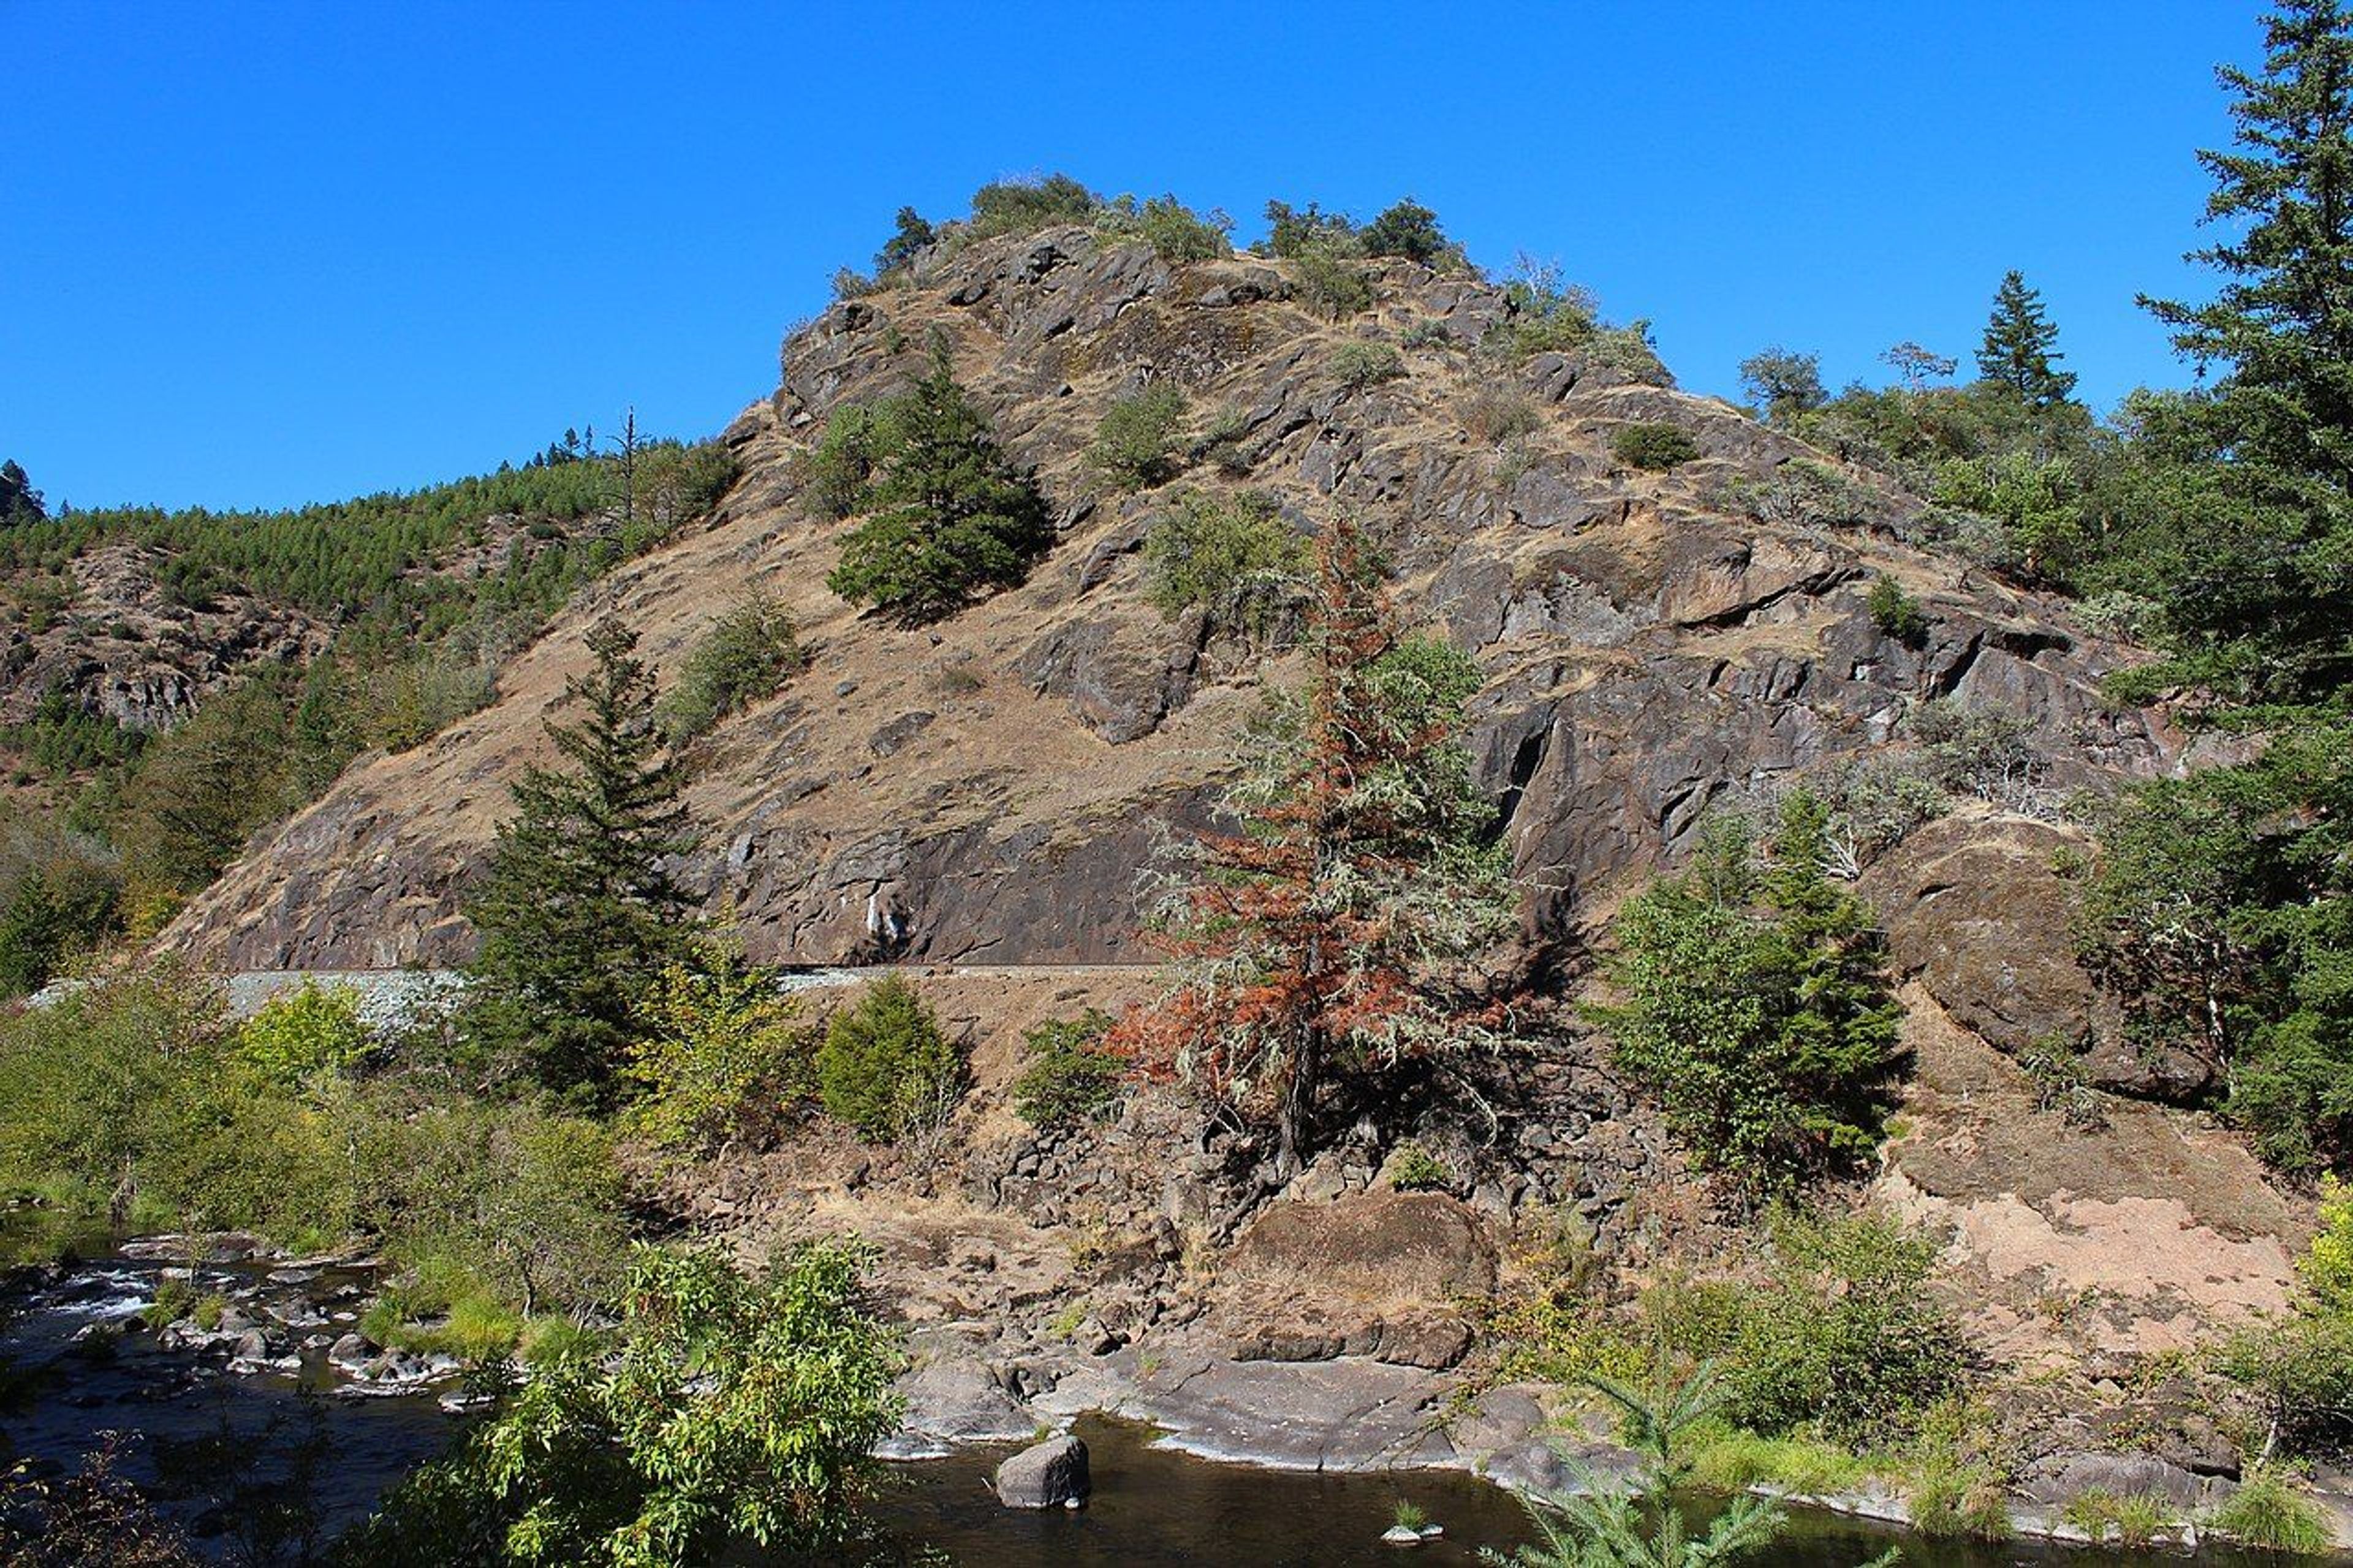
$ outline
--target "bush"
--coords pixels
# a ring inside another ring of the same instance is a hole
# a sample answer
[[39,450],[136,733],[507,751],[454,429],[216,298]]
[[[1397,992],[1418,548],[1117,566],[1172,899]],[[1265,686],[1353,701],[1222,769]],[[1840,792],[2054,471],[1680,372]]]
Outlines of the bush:
[[1188,406],[1182,390],[1173,381],[1157,380],[1132,395],[1116,400],[1105,412],[1087,455],[1089,464],[1111,484],[1120,489],[1138,489],[1161,484],[1175,477],[1177,432]]
[[1442,320],[1432,317],[1418,318],[1404,330],[1399,338],[1400,346],[1407,350],[1447,350],[1454,346],[1453,334]]
[[1313,201],[1303,209],[1295,209],[1286,203],[1270,200],[1264,211],[1270,226],[1269,237],[1260,248],[1279,258],[1293,259],[1310,253],[1347,254],[1356,250],[1356,226],[1344,214],[1324,214]]
[[826,580],[829,588],[852,603],[873,605],[904,624],[919,625],[943,618],[982,592],[1018,585],[1052,542],[1053,531],[1044,499],[1030,474],[1017,470],[997,447],[987,422],[955,380],[944,340],[934,343],[932,372],[906,397],[895,400],[879,451],[879,472],[866,492],[872,514],[844,540],[840,563]]
[[1929,622],[1917,601],[1891,575],[1882,572],[1875,579],[1866,599],[1866,610],[1874,626],[1883,634],[1907,646],[1916,644],[1926,637]]
[[875,256],[875,267],[878,277],[897,273],[911,265],[917,255],[934,242],[936,236],[934,226],[911,205],[902,205],[896,214],[893,232]]
[[774,976],[744,965],[739,955],[715,942],[705,942],[694,963],[669,966],[641,1010],[649,1032],[633,1045],[625,1075],[638,1095],[628,1112],[630,1129],[659,1149],[698,1154],[715,1152],[740,1140],[771,1134],[790,1110],[813,1089],[811,1033],[798,1023],[796,1005],[778,990]]
[[2034,721],[2023,714],[1963,707],[1956,699],[1941,698],[1924,704],[1912,715],[1911,731],[1926,752],[1936,782],[1947,790],[1974,795],[1991,803],[2017,807],[2034,803],[2046,765],[2034,746]]
[[361,1013],[362,999],[355,988],[341,983],[323,984],[306,979],[299,988],[270,999],[239,1029],[235,1048],[238,1058],[263,1076],[281,1085],[297,1085],[322,1072],[348,1072],[357,1066],[375,1044]]
[[875,982],[855,1004],[834,1014],[815,1060],[818,1089],[826,1111],[872,1142],[890,1142],[944,1122],[962,1087],[963,1058],[944,1035],[934,1014],[906,981],[893,973]]
[[1698,445],[1689,434],[1673,426],[1651,422],[1638,422],[1622,426],[1611,437],[1610,450],[1620,460],[1647,470],[1661,471],[1669,470],[1700,457]]
[[1829,809],[1819,797],[1802,789],[1787,796],[1763,867],[1746,825],[1730,817],[1709,824],[1692,870],[1660,880],[1628,902],[1612,925],[1620,948],[1606,971],[1624,1001],[1591,1011],[1616,1039],[1616,1060],[1660,1096],[1668,1120],[1700,1161],[1754,1195],[1787,1191],[1817,1173],[1849,1167],[1876,1147],[1896,1064],[1900,1008],[1890,994],[1873,912],[1859,900],[1827,879]]
[[1343,387],[1355,390],[1399,379],[1406,374],[1403,360],[1396,348],[1386,343],[1358,341],[1345,343],[1332,353],[1327,367]]
[[2212,1530],[2243,1545],[2265,1551],[2317,1555],[2328,1552],[2335,1542],[2327,1519],[2316,1504],[2295,1490],[2285,1474],[2274,1466],[2253,1470],[2208,1521]]
[[1398,257],[1441,270],[1459,269],[1468,266],[1461,247],[1445,236],[1433,211],[1409,197],[1389,207],[1358,231],[1356,237],[1361,253],[1368,257]]
[[1100,1010],[1090,1008],[1077,1020],[1050,1020],[1024,1034],[1030,1062],[1011,1089],[1015,1109],[1026,1120],[1039,1128],[1064,1128],[1094,1119],[1116,1102],[1132,1065],[1126,1058],[1103,1043],[1113,1021]]
[[868,1312],[860,1279],[865,1254],[829,1241],[789,1249],[762,1280],[744,1279],[719,1254],[639,1251],[616,1302],[621,1320],[611,1346],[578,1345],[549,1359],[503,1409],[469,1435],[455,1454],[414,1472],[338,1550],[353,1564],[516,1561],[678,1564],[733,1559],[746,1543],[782,1551],[822,1548],[843,1541],[873,1470],[872,1449],[897,1424],[892,1381],[902,1361],[891,1333]]
[[1514,388],[1483,380],[1466,395],[1462,406],[1463,429],[1475,440],[1483,445],[1498,446],[1517,437],[1533,433],[1541,422],[1534,404],[1526,395]]
[[1206,220],[1195,215],[1171,195],[1145,202],[1137,219],[1138,231],[1163,261],[1176,265],[1217,259],[1230,255],[1231,247],[1227,236],[1231,223],[1216,215]]
[[1227,500],[1194,491],[1181,496],[1175,508],[1157,518],[1145,535],[1144,552],[1147,590],[1155,605],[1171,619],[1197,606],[1206,611],[1212,630],[1260,643],[1287,642],[1301,624],[1313,588],[1310,543],[1283,521],[1273,497],[1250,491]]
[[1866,1214],[1831,1221],[1783,1215],[1773,1227],[1776,1263],[1767,1283],[1655,1286],[1643,1303],[1667,1349],[1693,1358],[1718,1360],[1730,1394],[1725,1413],[1744,1426],[1769,1436],[1810,1428],[1846,1442],[1878,1440],[1907,1430],[1959,1389],[1968,1356],[1959,1329],[1926,1291],[1939,1247],[1891,1217]]
[[1366,310],[1374,304],[1374,287],[1365,268],[1343,253],[1325,247],[1312,247],[1294,253],[1300,297],[1312,308],[1334,321]]
[[2326,1453],[2353,1440],[2353,1186],[2325,1177],[2321,1192],[2320,1228],[2297,1268],[2303,1289],[2290,1314],[2240,1331],[2224,1343],[2219,1360],[2220,1370],[2255,1397],[2261,1425],[2291,1452]]
[[972,197],[970,228],[975,237],[986,237],[1008,234],[1027,234],[1059,224],[1089,222],[1102,205],[1100,198],[1072,177],[1059,174],[1040,177],[996,182],[982,186]]
[[863,510],[868,501],[869,489],[881,458],[892,442],[891,404],[838,405],[829,416],[824,435],[799,465],[803,492],[812,511],[824,518],[840,520]]
[[1419,1143],[1409,1142],[1400,1146],[1390,1158],[1388,1172],[1391,1188],[1402,1192],[1451,1190],[1454,1182],[1453,1173],[1448,1166]]
[[2173,1520],[2170,1506],[2165,1498],[2150,1493],[2115,1494],[2096,1488],[2067,1500],[2062,1509],[2062,1519],[2084,1532],[2094,1544],[2106,1542],[2112,1532],[2120,1544],[2136,1550],[2148,1546],[2158,1532]]
[[773,695],[805,662],[791,619],[775,596],[755,588],[713,622],[688,655],[673,689],[659,703],[659,716],[668,745],[680,748],[708,732],[723,719]]

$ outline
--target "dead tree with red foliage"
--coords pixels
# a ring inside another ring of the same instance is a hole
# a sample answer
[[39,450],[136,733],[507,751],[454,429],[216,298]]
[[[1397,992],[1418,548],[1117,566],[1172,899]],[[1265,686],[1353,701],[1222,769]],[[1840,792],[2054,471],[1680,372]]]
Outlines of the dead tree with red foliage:
[[1278,1176],[1295,1174],[1309,1149],[1319,1098],[1341,1076],[1377,1075],[1412,1057],[1501,1042],[1503,1014],[1469,977],[1478,956],[1514,929],[1514,904],[1490,804],[1477,792],[1458,731],[1482,679],[1473,661],[1440,637],[1403,634],[1368,549],[1353,523],[1339,521],[1317,547],[1319,589],[1306,642],[1314,670],[1304,690],[1281,699],[1247,743],[1243,775],[1223,800],[1238,830],[1198,837],[1154,914],[1154,931],[1171,960],[1166,994],[1123,1019],[1117,1037],[1143,1065],[1187,1079],[1276,1129]]

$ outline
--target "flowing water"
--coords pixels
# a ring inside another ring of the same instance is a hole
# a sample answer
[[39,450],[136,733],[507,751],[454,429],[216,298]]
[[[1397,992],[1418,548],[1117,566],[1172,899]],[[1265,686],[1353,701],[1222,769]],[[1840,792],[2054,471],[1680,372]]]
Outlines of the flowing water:
[[[233,1374],[219,1353],[162,1347],[147,1331],[120,1331],[151,1300],[170,1260],[109,1251],[16,1296],[0,1337],[0,1466],[24,1460],[48,1470],[70,1469],[111,1431],[125,1434],[121,1466],[214,1551],[226,1554],[278,1500],[309,1510],[323,1537],[361,1517],[406,1469],[443,1450],[462,1427],[429,1394],[354,1399],[315,1344],[290,1370]],[[1282,1472],[1204,1461],[1151,1447],[1146,1431],[1094,1420],[1078,1427],[1091,1447],[1095,1491],[1084,1510],[1023,1512],[998,1506],[987,1484],[1002,1448],[891,1467],[873,1515],[881,1540],[855,1561],[1013,1565],[1267,1565],[1271,1568],[1472,1563],[1482,1547],[1508,1550],[1532,1535],[1518,1500],[1460,1473],[1324,1474]],[[1851,1568],[1899,1543],[1909,1568],[1990,1568],[2063,1560],[2094,1568],[2126,1563],[2131,1554],[2038,1546],[1935,1543],[1831,1515],[1801,1514],[1778,1546],[1753,1561],[1770,1568]],[[328,1268],[295,1282],[268,1262],[196,1265],[197,1288],[318,1320],[311,1339],[340,1332],[354,1319],[365,1276]],[[1446,1533],[1410,1551],[1379,1543],[1398,1501],[1413,1502]],[[2208,1552],[2200,1563],[2238,1568],[2232,1555]]]

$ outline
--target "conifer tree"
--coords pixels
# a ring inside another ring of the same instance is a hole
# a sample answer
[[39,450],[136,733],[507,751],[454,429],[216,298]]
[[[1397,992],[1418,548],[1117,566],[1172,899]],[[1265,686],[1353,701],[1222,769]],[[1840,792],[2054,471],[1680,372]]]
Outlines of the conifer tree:
[[2179,353],[2223,373],[2197,408],[2236,512],[2179,541],[2179,560],[2168,567],[2165,603],[2176,642],[2192,651],[2179,671],[2259,700],[2300,700],[2324,696],[2353,679],[2353,16],[2343,0],[2286,0],[2264,19],[2267,54],[2259,73],[2224,66],[2218,78],[2232,96],[2233,147],[2198,154],[2215,184],[2205,217],[2229,225],[2232,237],[2190,254],[2223,275],[2221,289],[2205,304],[2144,299],[2143,303],[2171,328]]
[[531,767],[511,787],[516,814],[500,826],[484,886],[467,910],[480,936],[469,1008],[470,1031],[490,1045],[519,1050],[546,1086],[592,1104],[606,1100],[638,1026],[639,1007],[666,964],[682,956],[695,930],[690,913],[693,901],[675,882],[670,864],[696,841],[656,722],[654,678],[635,652],[637,637],[617,618],[607,618],[587,637],[595,668],[567,684],[566,700],[583,710],[575,721],[545,725],[564,763],[556,769]]
[[1977,360],[1982,377],[2008,384],[2029,405],[2049,408],[2070,399],[2078,377],[2053,368],[2064,355],[2054,351],[2059,330],[2047,317],[2040,293],[2027,284],[2021,272],[2015,269],[2007,272],[1999,288]]
[[996,443],[986,420],[955,381],[945,341],[934,339],[932,371],[907,395],[893,401],[877,479],[860,500],[872,514],[845,539],[840,563],[828,579],[829,588],[853,603],[872,605],[905,624],[919,625],[943,618],[982,591],[1017,586],[1052,542],[1052,524],[1034,479],[1015,468]]
[[1308,1152],[1320,1098],[1335,1077],[1376,1074],[1405,1058],[1501,1038],[1502,1013],[1482,1004],[1457,970],[1510,930],[1514,908],[1500,846],[1492,842],[1493,810],[1472,786],[1468,752],[1455,737],[1481,677],[1469,658],[1441,640],[1403,635],[1355,527],[1343,520],[1318,546],[1320,599],[1308,634],[1316,666],[1309,689],[1286,718],[1263,729],[1226,805],[1242,820],[1242,832],[1203,836],[1197,844],[1198,874],[1165,910],[1161,934],[1175,961],[1171,994],[1122,1021],[1114,1043],[1272,1120],[1278,1139],[1276,1170],[1293,1173]]

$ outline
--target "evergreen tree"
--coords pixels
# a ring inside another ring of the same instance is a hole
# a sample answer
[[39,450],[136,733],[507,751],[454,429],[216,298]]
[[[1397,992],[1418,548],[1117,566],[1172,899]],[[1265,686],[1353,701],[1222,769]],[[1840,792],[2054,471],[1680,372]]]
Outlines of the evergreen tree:
[[911,205],[902,205],[896,216],[894,232],[876,255],[875,265],[878,275],[892,272],[911,263],[915,256],[934,242],[935,236],[934,226]]
[[979,591],[1017,586],[1053,539],[1044,500],[1029,475],[1017,470],[997,445],[986,420],[955,381],[944,339],[934,341],[932,371],[906,396],[894,400],[876,479],[862,499],[873,513],[845,539],[840,563],[827,580],[830,589],[854,603],[871,605],[905,624],[921,625],[950,615]]
[[2176,349],[2199,363],[2225,369],[2200,409],[2235,513],[2179,542],[2179,559],[2167,564],[2164,599],[2172,631],[2191,655],[2180,671],[2259,699],[2300,700],[2324,695],[2353,678],[2353,16],[2342,0],[2286,0],[2265,19],[2266,57],[2260,73],[2225,66],[2218,77],[2232,96],[2233,148],[2198,154],[2215,183],[2205,216],[2230,225],[2232,237],[2190,254],[2224,276],[2219,293],[2204,305],[2144,299],[2143,303],[2173,329]]
[[2053,364],[2065,356],[2054,351],[2059,329],[2047,317],[2040,293],[2029,286],[2019,270],[2008,271],[1999,288],[1978,356],[1980,375],[2013,388],[2023,401],[2036,406],[2052,406],[2069,400],[2078,379],[2073,373],[2056,371]]
[[1162,923],[1176,981],[1168,998],[1122,1021],[1115,1043],[1270,1118],[1278,1134],[1277,1171],[1294,1173],[1308,1152],[1320,1097],[1336,1077],[1376,1073],[1406,1058],[1500,1039],[1501,1012],[1483,1006],[1458,971],[1511,929],[1514,904],[1489,805],[1472,785],[1468,752],[1455,737],[1482,678],[1470,658],[1445,642],[1403,635],[1353,526],[1342,520],[1318,549],[1321,598],[1309,630],[1316,670],[1303,701],[1263,731],[1226,805],[1243,820],[1242,833],[1204,836],[1197,845],[1199,876],[1178,891]]
[[567,684],[566,700],[584,710],[577,721],[545,725],[565,765],[557,769],[529,768],[511,787],[516,814],[500,827],[484,886],[467,910],[480,936],[468,1024],[484,1043],[520,1050],[548,1088],[596,1103],[607,1099],[628,1045],[639,1031],[639,1007],[668,963],[682,956],[694,931],[691,900],[674,880],[669,864],[695,843],[673,763],[661,747],[651,671],[635,654],[637,636],[616,618],[607,618],[587,637],[596,668]]
[[1785,799],[1763,870],[1756,866],[1746,824],[1726,817],[1709,828],[1689,872],[1657,882],[1630,901],[1612,925],[1620,947],[1608,971],[1624,1001],[1591,1010],[1617,1041],[1617,1061],[1659,1094],[1670,1123],[1689,1142],[1697,1159],[1756,1197],[1778,1195],[1822,1173],[1850,1167],[1876,1146],[1897,1058],[1901,1007],[1890,996],[1872,910],[1828,878],[1827,808],[1818,796],[1798,791]]
[[47,516],[42,494],[32,488],[26,472],[14,458],[0,462],[0,525],[20,522],[37,522]]

